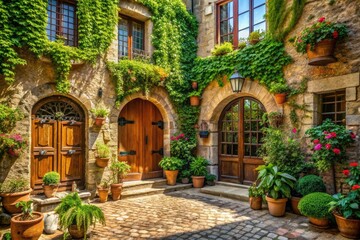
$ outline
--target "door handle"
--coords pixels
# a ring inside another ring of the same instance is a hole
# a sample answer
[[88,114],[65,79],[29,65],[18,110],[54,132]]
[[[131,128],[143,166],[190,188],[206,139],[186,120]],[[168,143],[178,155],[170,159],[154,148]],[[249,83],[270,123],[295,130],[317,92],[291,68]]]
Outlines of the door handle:
[[151,154],[152,153],[153,154],[157,153],[163,156],[164,154],[163,148],[158,149],[160,150],[152,150]]
[[38,153],[41,155],[44,155],[48,152],[46,150],[42,150]]
[[68,150],[67,153],[67,155],[71,155],[75,153],[77,151],[75,150]]
[[120,151],[119,154],[121,156],[136,155],[136,151],[135,150],[131,150],[129,151]]

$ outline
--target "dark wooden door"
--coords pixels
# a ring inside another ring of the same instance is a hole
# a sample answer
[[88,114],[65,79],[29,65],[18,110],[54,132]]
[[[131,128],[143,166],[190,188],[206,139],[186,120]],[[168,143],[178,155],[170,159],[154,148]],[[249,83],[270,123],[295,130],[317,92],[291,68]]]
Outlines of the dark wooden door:
[[61,97],[52,97],[44,100],[34,106],[32,116],[32,147],[31,170],[31,185],[35,193],[42,193],[42,179],[45,173],[52,171],[57,171],[60,175],[60,190],[70,190],[74,180],[81,189],[84,185],[84,117],[83,113],[79,106],[67,98]]
[[131,167],[131,171],[125,180],[137,180],[161,177],[163,173],[162,169],[158,166],[163,154],[163,120],[160,112],[155,105],[148,101],[140,99],[135,99],[127,104],[120,113],[119,120],[119,154],[118,161],[126,161]]
[[220,180],[224,181],[247,184],[250,184],[256,180],[257,176],[255,169],[257,166],[263,164],[262,160],[258,155],[257,151],[261,144],[262,135],[260,122],[265,111],[263,105],[258,101],[252,98],[241,98],[232,102],[226,107],[221,115],[219,123],[219,170]]

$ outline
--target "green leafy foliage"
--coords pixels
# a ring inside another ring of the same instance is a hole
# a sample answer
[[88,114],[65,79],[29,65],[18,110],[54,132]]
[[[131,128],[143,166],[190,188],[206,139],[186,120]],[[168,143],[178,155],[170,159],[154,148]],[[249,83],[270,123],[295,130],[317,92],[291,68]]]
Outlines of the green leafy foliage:
[[130,165],[125,162],[121,161],[113,160],[110,166],[110,170],[112,171],[113,182],[116,183],[121,183],[124,177],[129,173],[131,169]]
[[263,188],[259,188],[256,184],[257,183],[253,183],[250,187],[248,191],[249,191],[249,197],[260,197],[264,196],[265,193]]
[[15,109],[10,107],[5,104],[0,104],[0,133],[6,133],[8,132],[15,126],[16,122],[22,119],[23,119],[23,114],[19,109],[15,108]]
[[205,178],[207,182],[208,181],[212,181],[211,182],[216,180],[216,175],[212,174],[208,174],[210,173],[206,174]]
[[360,219],[360,189],[352,191],[346,195],[342,195],[339,193],[335,195],[333,195],[334,201],[330,202],[330,211],[336,211],[340,214],[345,218],[349,218]]
[[60,182],[60,174],[54,171],[50,171],[52,172],[48,172],[44,175],[42,180],[43,180],[44,185],[58,185]]
[[289,86],[285,83],[278,83],[274,82],[270,84],[270,90],[269,90],[270,92],[275,94],[278,93],[288,93],[290,90]]
[[224,42],[224,43],[217,45],[215,45],[214,50],[213,48],[211,52],[212,56],[220,56],[225,55],[233,51],[234,50],[233,48],[233,44],[229,42]]
[[0,185],[0,192],[3,193],[13,193],[25,191],[29,190],[29,182],[27,179],[23,178],[18,178],[14,179],[11,179],[4,183]]
[[196,147],[196,143],[193,142],[189,140],[190,139],[186,137],[184,133],[182,133],[171,137],[171,141],[170,150],[171,156],[176,157],[183,160],[189,161],[193,158],[192,154],[192,150]]
[[314,192],[316,193],[311,193],[303,197],[300,201],[298,207],[300,211],[304,216],[316,218],[329,218],[331,217],[331,213],[329,211],[329,203],[333,201],[334,199],[332,196],[326,193],[318,192]]
[[181,171],[179,176],[181,177],[179,178],[189,178],[191,175],[191,171],[187,169],[185,169]]
[[318,192],[326,192],[326,187],[321,177],[314,175],[307,175],[299,179],[296,185],[296,191],[303,196],[305,196],[311,193]]
[[21,213],[20,218],[23,221],[32,220],[33,218],[33,214],[32,216],[33,211],[32,206],[33,201],[31,200],[29,201],[22,201],[18,202],[15,204],[16,208],[21,208],[22,215]]
[[347,175],[346,182],[350,187],[352,187],[355,185],[360,185],[360,167],[357,162],[352,162],[349,164],[349,168],[351,169],[347,169],[343,170],[344,175]]
[[190,163],[190,170],[193,176],[206,176],[207,172],[207,168],[206,168],[209,164],[208,160],[202,157],[198,156]]
[[184,161],[178,158],[174,157],[165,157],[159,162],[159,166],[165,170],[180,170],[184,164]]
[[104,118],[108,116],[110,111],[106,108],[102,107],[98,107],[91,110],[91,111],[95,116],[96,117]]
[[100,158],[109,158],[111,153],[110,150],[109,146],[103,143],[100,143],[100,142],[96,144],[97,157],[98,156]]
[[294,184],[296,180],[295,178],[287,173],[279,171],[278,167],[271,163],[267,165],[262,165],[255,169],[259,171],[258,180],[260,180],[258,187],[264,189],[268,196],[274,199],[285,198],[289,198],[291,195],[291,190],[294,188]]

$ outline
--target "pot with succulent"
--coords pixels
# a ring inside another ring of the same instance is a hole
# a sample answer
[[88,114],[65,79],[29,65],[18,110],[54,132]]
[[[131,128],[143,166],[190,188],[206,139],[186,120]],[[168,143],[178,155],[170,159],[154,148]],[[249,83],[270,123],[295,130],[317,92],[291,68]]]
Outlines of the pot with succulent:
[[258,187],[256,183],[253,183],[252,187],[251,185],[250,187],[248,191],[249,191],[249,199],[250,207],[254,210],[261,210],[262,208],[262,203],[264,194],[265,194],[263,189]]
[[255,169],[259,171],[258,179],[260,182],[258,186],[259,188],[263,188],[266,194],[266,200],[268,204],[270,215],[278,217],[283,216],[285,213],[286,203],[291,195],[291,189],[294,188],[294,183],[296,182],[296,178],[287,173],[279,172],[278,167],[271,164],[265,165],[261,165]]
[[358,162],[351,162],[348,169],[343,170],[344,175],[347,177],[346,182],[350,187],[350,191],[347,195],[343,195],[339,193],[332,196],[336,199],[330,203],[330,209],[335,217],[336,222],[341,235],[348,238],[355,239],[360,239],[360,167]]
[[199,106],[200,104],[200,99],[201,93],[197,91],[192,91],[189,95],[190,101],[190,105],[193,106]]
[[272,82],[270,88],[270,93],[274,94],[275,100],[277,104],[284,104],[286,101],[286,97],[290,90],[289,86],[285,83],[278,83]]
[[110,177],[109,179],[103,180],[97,187],[98,194],[99,198],[99,202],[101,203],[105,203],[107,201],[108,197],[108,195],[110,187]]
[[113,160],[111,166],[110,164],[110,169],[112,173],[112,180],[111,189],[112,199],[115,201],[120,199],[121,197],[122,188],[123,182],[124,177],[130,172],[131,167],[125,162],[121,161]]
[[44,193],[47,198],[53,197],[54,195],[57,191],[59,186],[60,180],[60,174],[56,172],[52,171],[51,172],[47,172],[43,177],[43,183]]
[[186,169],[183,169],[180,173],[180,178],[182,183],[184,184],[188,184],[190,180],[189,179],[191,175],[191,174],[190,170]]
[[195,188],[201,188],[204,186],[205,178],[206,174],[208,173],[207,168],[207,167],[209,164],[208,160],[200,156],[197,157],[191,161],[190,166],[190,170],[192,174],[192,180],[194,189]]
[[209,186],[213,186],[215,185],[216,175],[207,173],[205,177],[206,181],[206,184]]
[[176,185],[176,181],[179,170],[181,169],[184,164],[184,163],[181,159],[174,157],[165,157],[159,162],[159,166],[164,170],[167,181],[167,185]]
[[29,186],[29,182],[26,180],[22,178],[18,178],[16,179],[12,179],[0,185],[0,197],[2,197],[2,204],[5,209],[11,214],[16,213],[20,213],[21,209],[16,206],[17,203],[21,201],[29,201],[30,199],[30,194],[32,190]]
[[90,111],[94,114],[95,118],[95,125],[100,126],[105,124],[106,117],[109,115],[109,110],[105,108],[101,107],[98,107],[93,109]]
[[17,208],[21,209],[22,213],[15,216],[11,218],[11,235],[12,239],[21,240],[29,239],[34,240],[39,239],[43,231],[44,227],[44,217],[42,213],[38,212],[33,212],[32,207],[32,201],[31,200],[27,201],[21,201],[15,204]]
[[105,225],[105,219],[104,214],[100,208],[94,205],[83,203],[77,192],[71,193],[62,198],[60,204],[55,208],[55,212],[59,215],[60,224],[61,228],[64,232],[65,239],[69,233],[73,239],[77,239],[82,238],[86,239],[87,238],[86,234],[89,230],[91,225],[95,226],[98,221],[101,225]]
[[110,157],[110,149],[107,144],[101,143],[97,143],[96,146],[97,155],[96,160],[96,165],[101,168],[105,168],[108,164]]
[[337,61],[334,55],[334,51],[336,42],[345,39],[348,35],[348,29],[346,25],[341,23],[334,23],[327,21],[325,21],[325,17],[320,17],[318,21],[311,26],[305,29],[296,37],[291,39],[295,47],[297,52],[303,53],[307,53],[309,60],[309,65],[319,66],[323,66]]

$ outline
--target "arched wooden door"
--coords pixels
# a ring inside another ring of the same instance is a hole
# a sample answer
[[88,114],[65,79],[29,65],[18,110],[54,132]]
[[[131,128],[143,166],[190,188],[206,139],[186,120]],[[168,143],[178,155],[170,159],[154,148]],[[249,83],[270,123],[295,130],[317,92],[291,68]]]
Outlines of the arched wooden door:
[[69,99],[61,96],[54,96],[44,99],[35,105],[32,112],[32,146],[31,169],[31,185],[35,193],[42,193],[42,179],[45,173],[51,171],[55,171],[59,173],[61,182],[60,186],[60,190],[70,190],[74,180],[80,189],[84,187],[84,142],[85,138],[84,133],[84,112],[76,103]]
[[265,110],[262,104],[254,98],[244,97],[245,98],[240,98],[232,102],[226,107],[221,115],[219,122],[219,172],[220,180],[224,181],[247,184],[250,184],[256,180],[257,176],[255,170],[256,166],[263,164],[262,159],[258,157],[257,151],[261,144],[262,135],[260,123]]
[[162,177],[163,171],[158,165],[163,155],[163,147],[164,123],[160,112],[154,104],[148,101],[140,99],[135,99],[128,103],[121,111],[118,122],[119,124],[119,130],[118,161],[126,161],[131,167],[131,172],[126,178],[126,180],[137,180]]

